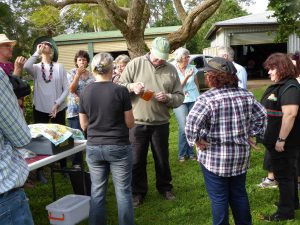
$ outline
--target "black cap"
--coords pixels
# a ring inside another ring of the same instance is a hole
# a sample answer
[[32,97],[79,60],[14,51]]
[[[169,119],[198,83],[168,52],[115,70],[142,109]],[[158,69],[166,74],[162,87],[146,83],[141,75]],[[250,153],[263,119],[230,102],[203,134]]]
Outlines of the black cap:
[[45,43],[49,44],[52,47],[53,51],[53,59],[51,59],[55,62],[57,62],[58,58],[58,49],[55,42],[52,37],[47,36],[43,36],[38,38],[34,41],[33,48],[33,54],[36,50],[36,48],[38,44]]
[[229,74],[235,75],[237,71],[235,67],[232,62],[221,57],[215,57],[210,60],[209,60],[207,64],[204,68],[203,70],[206,72],[209,71],[223,72]]

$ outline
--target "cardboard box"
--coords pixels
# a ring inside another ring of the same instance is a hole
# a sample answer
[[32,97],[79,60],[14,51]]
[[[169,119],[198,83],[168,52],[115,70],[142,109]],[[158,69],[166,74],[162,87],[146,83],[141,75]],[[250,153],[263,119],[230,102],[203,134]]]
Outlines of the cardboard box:
[[61,225],[73,225],[83,220],[89,216],[90,204],[90,197],[88,196],[76,195],[72,194],[64,197],[46,206],[46,208],[48,211],[48,216],[50,223],[50,224]]
[[71,137],[66,140],[58,145],[56,146],[49,140],[46,138],[42,136],[36,138],[32,138],[30,143],[23,147],[34,152],[37,154],[42,155],[52,155],[57,154],[61,152],[65,151],[74,147],[74,139]]

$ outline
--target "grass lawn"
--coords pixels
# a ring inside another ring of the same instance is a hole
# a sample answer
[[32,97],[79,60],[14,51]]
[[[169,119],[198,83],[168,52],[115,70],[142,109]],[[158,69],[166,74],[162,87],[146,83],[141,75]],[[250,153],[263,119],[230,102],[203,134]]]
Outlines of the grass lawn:
[[[155,180],[154,165],[151,152],[149,150],[148,161],[148,171],[149,191],[143,205],[135,210],[135,221],[137,225],[199,225],[212,224],[212,220],[210,204],[205,188],[203,177],[197,162],[193,161],[186,161],[180,164],[177,159],[177,124],[174,115],[172,115],[170,126],[170,163],[173,179],[174,192],[177,198],[173,201],[164,201],[155,189]],[[252,150],[251,165],[248,171],[247,182],[247,190],[249,195],[253,224],[300,224],[300,211],[295,212],[297,220],[291,222],[277,223],[272,223],[261,221],[259,217],[263,214],[269,214],[275,212],[276,208],[273,204],[277,201],[278,193],[278,189],[259,189],[256,186],[266,174],[262,167],[264,151],[263,146],[259,145],[260,150]],[[52,202],[52,191],[51,184],[45,185],[36,184],[35,188],[27,188],[26,192],[29,198],[31,208],[34,220],[36,225],[44,225],[49,224],[45,207]],[[113,225],[118,225],[116,203],[112,182],[110,180],[107,196],[107,216],[108,224]],[[72,192],[70,181],[64,178],[59,174],[55,174],[58,197],[59,198]],[[252,90],[258,100],[266,87]],[[87,221],[82,221],[82,225],[88,224]],[[233,224],[232,216],[231,218],[231,224]]]

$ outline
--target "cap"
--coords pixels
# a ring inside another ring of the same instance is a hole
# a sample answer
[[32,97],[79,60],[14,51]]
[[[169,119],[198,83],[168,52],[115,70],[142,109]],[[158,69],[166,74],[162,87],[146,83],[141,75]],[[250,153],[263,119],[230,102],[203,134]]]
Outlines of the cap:
[[237,71],[235,67],[232,62],[221,57],[215,57],[210,60],[209,60],[203,70],[206,72],[209,71],[223,72],[228,74],[232,74],[232,75],[236,74]]
[[151,52],[155,57],[156,58],[163,60],[167,60],[169,56],[170,47],[169,42],[166,38],[160,37],[158,37],[154,39],[152,43],[152,48]]
[[51,59],[55,62],[57,62],[58,58],[58,49],[55,42],[51,37],[47,36],[42,36],[38,38],[34,41],[33,48],[33,53],[35,52],[38,44],[44,43],[48,44],[52,47],[53,51],[53,59]]

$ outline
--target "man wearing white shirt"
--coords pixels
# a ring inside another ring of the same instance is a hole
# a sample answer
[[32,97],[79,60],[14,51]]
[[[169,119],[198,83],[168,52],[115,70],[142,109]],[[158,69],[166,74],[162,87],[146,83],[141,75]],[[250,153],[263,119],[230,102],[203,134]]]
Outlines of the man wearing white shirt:
[[239,80],[238,85],[241,88],[247,89],[247,74],[246,69],[242,66],[234,62],[234,51],[231,47],[227,47],[223,46],[217,49],[217,55],[220,57],[222,57],[232,62],[234,65],[237,71],[237,73],[236,74]]

